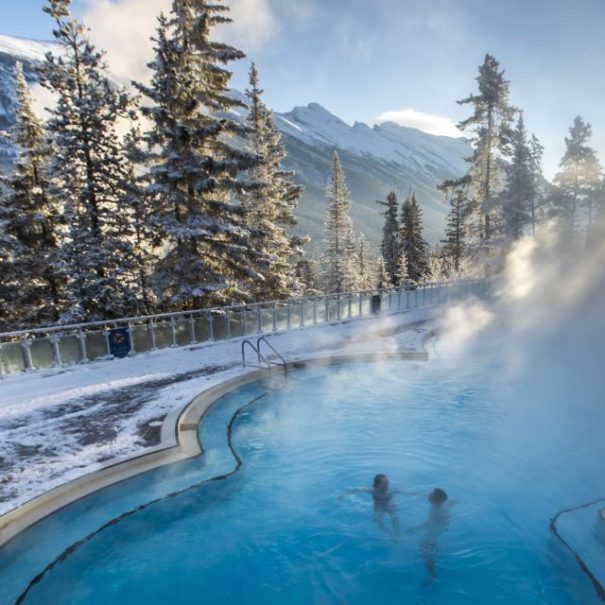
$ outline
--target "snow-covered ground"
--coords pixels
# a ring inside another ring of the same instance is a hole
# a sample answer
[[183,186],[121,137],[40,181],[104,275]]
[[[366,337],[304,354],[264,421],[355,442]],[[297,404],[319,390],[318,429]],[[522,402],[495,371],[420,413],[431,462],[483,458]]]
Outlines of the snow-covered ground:
[[[159,444],[162,421],[170,411],[182,408],[198,394],[218,383],[246,372],[241,363],[241,339],[137,355],[132,358],[90,364],[36,374],[13,376],[0,381],[0,515],[5,513],[45,491],[97,469],[107,462],[136,455]],[[421,310],[382,318],[353,321],[342,324],[303,329],[270,336],[270,340],[288,361],[335,354],[417,350],[435,311]]]

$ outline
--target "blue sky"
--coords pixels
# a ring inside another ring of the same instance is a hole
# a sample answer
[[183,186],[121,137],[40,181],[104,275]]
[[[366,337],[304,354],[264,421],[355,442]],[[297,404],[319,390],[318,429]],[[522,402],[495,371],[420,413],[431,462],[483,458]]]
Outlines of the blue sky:
[[[371,123],[388,111],[406,124],[450,132],[452,123],[467,116],[469,107],[460,107],[454,102],[475,90],[475,76],[486,52],[496,55],[511,82],[512,103],[524,109],[527,127],[536,133],[545,146],[545,169],[551,177],[565,148],[563,138],[577,113],[593,124],[593,144],[605,164],[605,78],[602,73],[605,62],[605,0],[231,0],[235,22],[220,34],[244,50],[259,65],[268,103],[278,111],[286,111],[295,106],[317,101],[347,122],[361,121]],[[112,67],[128,75],[144,64],[148,50],[144,42],[153,28],[153,16],[171,0],[74,0],[74,13],[85,16],[100,46],[109,48]],[[41,0],[4,1],[1,33],[46,39],[51,38],[49,19],[40,10]],[[244,88],[247,63],[236,67],[235,87]]]

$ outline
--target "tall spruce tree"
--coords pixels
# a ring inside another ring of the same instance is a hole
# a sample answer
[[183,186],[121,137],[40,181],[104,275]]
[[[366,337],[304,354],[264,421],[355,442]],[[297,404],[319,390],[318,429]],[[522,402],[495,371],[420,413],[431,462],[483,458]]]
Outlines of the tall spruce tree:
[[147,161],[151,165],[148,192],[153,202],[153,219],[158,239],[167,249],[155,273],[156,286],[166,309],[184,309],[249,299],[244,285],[259,276],[254,262],[259,255],[250,244],[250,234],[245,222],[245,210],[235,203],[235,197],[258,185],[240,177],[243,171],[252,167],[257,159],[254,154],[237,148],[233,137],[249,135],[249,130],[229,117],[230,110],[246,106],[227,94],[232,73],[225,66],[245,56],[241,51],[210,38],[214,27],[231,21],[226,15],[228,8],[221,4],[204,0],[173,0],[169,17],[159,16],[154,59],[150,65],[153,74],[150,86],[136,84],[146,99],[142,111],[152,121],[152,128],[146,137],[149,151]]
[[357,279],[357,288],[361,290],[368,290],[372,288],[374,284],[372,264],[368,257],[367,248],[367,241],[364,235],[362,233],[359,237],[357,253],[357,265],[356,269]]
[[479,68],[479,75],[476,79],[478,84],[479,94],[472,94],[457,103],[461,105],[472,105],[474,114],[459,123],[459,129],[470,132],[474,155],[469,159],[470,165],[471,188],[469,192],[469,210],[474,224],[473,235],[476,243],[481,247],[488,247],[491,241],[499,232],[501,224],[501,214],[498,202],[502,186],[502,158],[509,158],[512,135],[512,122],[516,109],[509,104],[509,82],[505,78],[498,62],[493,56],[486,54],[484,62]]
[[590,229],[594,216],[594,204],[600,184],[601,167],[594,150],[588,144],[592,135],[592,130],[590,124],[586,123],[581,116],[577,116],[569,130],[569,137],[565,137],[566,151],[560,163],[560,170],[555,177],[556,188],[552,197],[553,209],[553,214],[565,225],[569,232],[573,231],[578,225],[578,215],[581,208],[585,209],[588,228]]
[[380,256],[376,264],[376,276],[375,281],[377,289],[387,289],[393,286],[389,275],[386,269],[386,264],[383,257]]
[[386,209],[383,214],[385,218],[384,220],[383,233],[381,245],[381,252],[385,265],[385,269],[388,274],[392,284],[398,285],[398,266],[401,252],[400,235],[400,228],[398,215],[399,211],[399,203],[395,192],[389,192],[386,202],[382,201],[376,202],[380,205],[386,207]]
[[410,282],[417,283],[421,282],[427,274],[427,257],[428,245],[423,236],[422,211],[413,193],[407,197],[402,206],[400,226],[400,244],[399,259],[405,257],[407,268],[407,277]]
[[460,268],[461,261],[465,254],[466,250],[466,214],[468,206],[467,204],[466,193],[464,186],[457,185],[452,193],[448,195],[450,206],[450,210],[448,214],[445,234],[445,238],[441,242],[443,245],[441,252],[445,260],[447,265],[451,266],[452,271],[457,273]]
[[337,152],[334,152],[330,181],[326,193],[329,204],[327,210],[323,255],[324,272],[323,277],[323,290],[328,293],[338,293],[347,291],[354,288],[355,272],[355,259],[351,255],[351,243],[353,239],[353,228],[350,213],[349,193],[341,163]]
[[0,282],[0,331],[10,331],[20,327],[19,322],[19,308],[16,303],[16,296],[21,286],[21,277],[16,266],[17,260],[24,251],[16,237],[10,233],[9,223],[12,211],[6,204],[6,197],[0,197],[0,273],[1,277]]
[[153,228],[151,199],[147,192],[147,188],[149,184],[149,173],[145,168],[146,154],[142,148],[142,136],[138,126],[134,126],[125,138],[124,144],[126,156],[129,163],[130,174],[126,187],[125,207],[128,213],[131,226],[135,261],[132,278],[137,300],[137,314],[151,314],[157,309],[158,301],[153,287],[152,278],[154,268],[159,258],[155,232]]
[[532,220],[532,204],[535,197],[535,179],[532,155],[522,114],[520,114],[512,137],[512,157],[506,168],[506,185],[502,194],[502,205],[504,224],[504,234],[513,241],[520,239],[526,227]]
[[39,72],[41,84],[57,96],[57,104],[50,112],[47,128],[53,144],[53,162],[50,170],[53,176],[52,194],[62,206],[66,228],[61,248],[63,273],[67,288],[65,308],[61,320],[69,322],[110,318],[136,311],[136,296],[130,278],[134,261],[129,220],[124,205],[129,169],[117,131],[118,120],[129,117],[132,110],[131,101],[126,92],[117,90],[108,80],[103,55],[89,42],[85,25],[70,16],[70,0],[51,0],[44,9],[56,23],[54,34],[61,50],[56,57],[49,53]]
[[12,308],[7,313],[13,316],[10,323],[13,328],[35,326],[41,324],[47,325],[57,321],[60,304],[60,281],[57,270],[58,256],[58,234],[60,210],[56,201],[50,194],[48,169],[51,152],[44,138],[44,131],[42,123],[33,110],[33,102],[21,64],[16,63],[16,94],[17,106],[15,127],[11,137],[17,152],[15,173],[7,178],[0,179],[6,188],[6,194],[0,206],[0,221],[3,227],[5,247],[0,297],[4,300],[4,306]]
[[256,155],[259,162],[248,170],[247,178],[258,185],[240,194],[240,201],[247,212],[246,222],[252,236],[252,245],[261,255],[258,264],[258,277],[251,282],[250,289],[254,300],[275,300],[301,293],[303,287],[296,274],[296,264],[304,254],[303,247],[307,240],[290,233],[296,223],[294,212],[302,194],[302,187],[293,182],[294,173],[283,168],[282,164],[286,157],[280,134],[274,125],[272,113],[262,100],[263,91],[259,86],[259,78],[257,68],[253,62],[250,71],[250,85],[246,92],[249,107],[248,124],[250,131],[248,142],[250,151]]
[[533,179],[533,185],[532,196],[530,202],[530,217],[532,234],[535,235],[538,218],[538,213],[541,209],[542,205],[543,191],[543,178],[542,161],[544,148],[534,133],[532,135],[529,143],[530,155],[530,159],[531,171]]

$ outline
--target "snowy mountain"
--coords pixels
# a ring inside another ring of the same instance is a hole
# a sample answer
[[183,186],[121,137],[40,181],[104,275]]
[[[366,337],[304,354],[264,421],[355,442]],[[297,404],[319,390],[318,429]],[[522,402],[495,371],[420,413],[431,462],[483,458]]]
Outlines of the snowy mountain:
[[[290,112],[282,114],[276,113],[276,124],[282,132],[289,155],[288,167],[296,171],[298,180],[306,189],[298,211],[301,232],[311,234],[316,246],[322,235],[326,203],[324,191],[328,178],[334,149],[339,152],[351,194],[352,207],[351,212],[356,228],[364,231],[371,244],[379,245],[383,219],[375,202],[385,198],[389,191],[396,190],[402,198],[410,190],[414,191],[424,211],[426,238],[435,243],[443,236],[445,214],[447,210],[436,185],[446,179],[462,175],[466,169],[464,158],[470,154],[470,148],[464,140],[431,135],[412,128],[407,128],[391,123],[371,127],[360,122],[350,126],[315,102],[305,107],[297,107]],[[43,61],[46,53],[57,47],[51,42],[41,42],[0,35],[0,132],[10,129],[14,119],[14,65],[17,60],[23,62],[27,81],[35,82],[35,64]],[[9,142],[0,135],[0,167],[7,170],[14,154]]]

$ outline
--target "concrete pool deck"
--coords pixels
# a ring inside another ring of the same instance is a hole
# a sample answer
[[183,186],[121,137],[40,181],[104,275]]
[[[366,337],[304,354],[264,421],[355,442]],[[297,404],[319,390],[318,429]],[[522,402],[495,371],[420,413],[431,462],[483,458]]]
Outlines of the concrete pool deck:
[[[211,404],[226,393],[247,383],[259,380],[267,375],[267,370],[251,370],[242,368],[239,362],[212,375],[212,381],[205,375],[190,379],[188,387],[197,389],[198,394],[185,405],[181,403],[173,407],[163,418],[160,439],[157,445],[141,449],[139,454],[124,460],[114,460],[100,464],[70,481],[61,482],[0,517],[0,546],[7,543],[22,531],[50,514],[95,491],[150,470],[199,455],[202,451],[197,430],[201,417]],[[291,363],[327,364],[348,361],[370,361],[387,358],[399,358],[425,361],[428,357],[423,345],[433,332],[430,309],[376,320],[359,321],[333,327],[334,333],[330,339],[329,327],[306,329],[302,347],[300,331],[293,340],[292,333],[273,336],[271,341],[283,352]],[[216,345],[228,350],[231,356],[241,344],[241,340]],[[309,340],[314,340],[313,346],[309,346]]]

